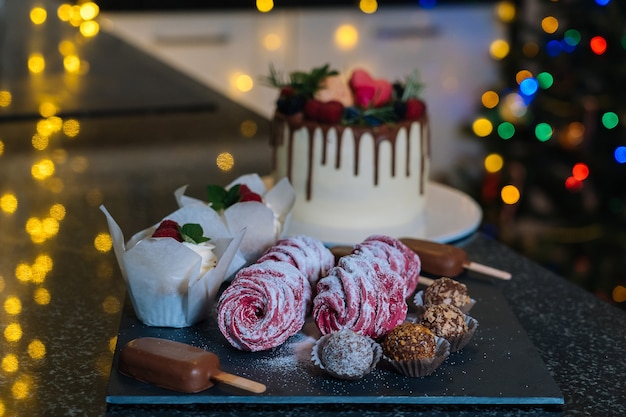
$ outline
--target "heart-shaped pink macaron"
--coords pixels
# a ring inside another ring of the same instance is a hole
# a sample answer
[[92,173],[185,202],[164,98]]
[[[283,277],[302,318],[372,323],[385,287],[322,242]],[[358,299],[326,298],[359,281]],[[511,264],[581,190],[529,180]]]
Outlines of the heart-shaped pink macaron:
[[385,105],[391,100],[392,94],[392,84],[384,79],[373,79],[369,73],[362,69],[355,69],[352,74],[349,83],[350,87],[353,91],[355,104],[361,107],[379,107]]

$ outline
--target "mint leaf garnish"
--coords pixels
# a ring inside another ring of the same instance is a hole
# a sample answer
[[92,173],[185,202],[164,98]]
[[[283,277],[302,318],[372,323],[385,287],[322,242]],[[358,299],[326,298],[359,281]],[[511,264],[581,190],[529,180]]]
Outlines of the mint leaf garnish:
[[203,236],[204,234],[203,228],[198,224],[192,223],[188,223],[180,227],[179,231],[184,242],[195,244],[203,243],[210,240],[210,238]]
[[241,200],[240,189],[240,185],[238,184],[227,190],[223,187],[218,185],[209,185],[206,187],[207,199],[213,209],[219,212],[233,205]]

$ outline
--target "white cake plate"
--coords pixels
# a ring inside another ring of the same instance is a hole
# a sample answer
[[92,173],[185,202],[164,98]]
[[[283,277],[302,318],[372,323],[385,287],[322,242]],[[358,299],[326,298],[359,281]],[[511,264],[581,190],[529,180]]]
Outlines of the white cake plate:
[[285,234],[292,236],[302,234],[312,236],[330,245],[352,245],[360,242],[372,234],[384,234],[396,237],[407,237],[430,240],[445,243],[454,241],[467,236],[476,231],[482,219],[482,211],[479,205],[470,197],[461,191],[445,185],[430,181],[427,185],[427,197],[424,215],[416,223],[409,225],[404,225],[383,230],[379,229],[342,229],[320,226],[292,220]]

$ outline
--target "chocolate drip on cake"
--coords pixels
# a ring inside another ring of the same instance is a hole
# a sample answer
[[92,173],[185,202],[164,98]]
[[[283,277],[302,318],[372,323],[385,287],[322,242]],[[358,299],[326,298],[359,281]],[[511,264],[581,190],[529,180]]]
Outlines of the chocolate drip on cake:
[[[276,127],[272,129],[270,136],[270,143],[273,148],[272,167],[276,169],[277,159],[277,149],[284,144],[285,139],[287,139],[287,178],[292,181],[294,137],[294,132],[301,128],[308,129],[308,144],[306,190],[306,199],[310,200],[312,196],[313,158],[315,143],[315,133],[317,129],[321,129],[322,137],[322,146],[321,165],[327,165],[328,139],[328,133],[331,128],[336,129],[337,136],[335,168],[339,169],[342,163],[341,152],[344,132],[347,126],[332,126],[304,120],[300,117],[286,117],[278,112],[273,123]],[[358,177],[360,164],[360,144],[362,137],[366,132],[372,134],[374,141],[374,175],[373,182],[376,187],[379,183],[380,147],[383,142],[388,141],[391,145],[391,176],[396,177],[397,136],[400,129],[405,129],[407,137],[406,150],[406,177],[410,176],[411,170],[410,161],[410,137],[411,121],[404,121],[393,125],[384,125],[377,127],[371,127],[349,126],[353,130],[354,140],[354,175]],[[422,196],[425,192],[426,162],[429,156],[429,130],[427,126],[427,119],[425,116],[420,122],[421,176],[419,192]],[[288,126],[288,136],[284,132]]]

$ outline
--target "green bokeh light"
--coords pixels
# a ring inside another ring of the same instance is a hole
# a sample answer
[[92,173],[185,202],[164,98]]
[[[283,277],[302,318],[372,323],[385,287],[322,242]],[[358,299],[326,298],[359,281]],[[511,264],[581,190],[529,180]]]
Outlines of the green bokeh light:
[[579,31],[575,29],[568,29],[564,34],[564,40],[568,45],[575,46],[581,41],[581,35]]
[[612,129],[617,126],[619,122],[619,118],[616,113],[612,112],[607,112],[603,114],[602,119],[602,123],[606,129]]
[[541,72],[543,73],[538,74],[536,78],[538,82],[540,88],[544,89],[548,89],[549,88],[553,85],[554,79],[552,75],[550,73],[546,72]]
[[511,138],[515,133],[515,128],[513,124],[509,122],[504,122],[500,124],[499,123],[497,130],[498,134],[502,139],[507,140]]
[[544,142],[548,140],[552,137],[553,131],[552,127],[547,123],[539,123],[535,128],[535,134],[538,140],[542,142]]

